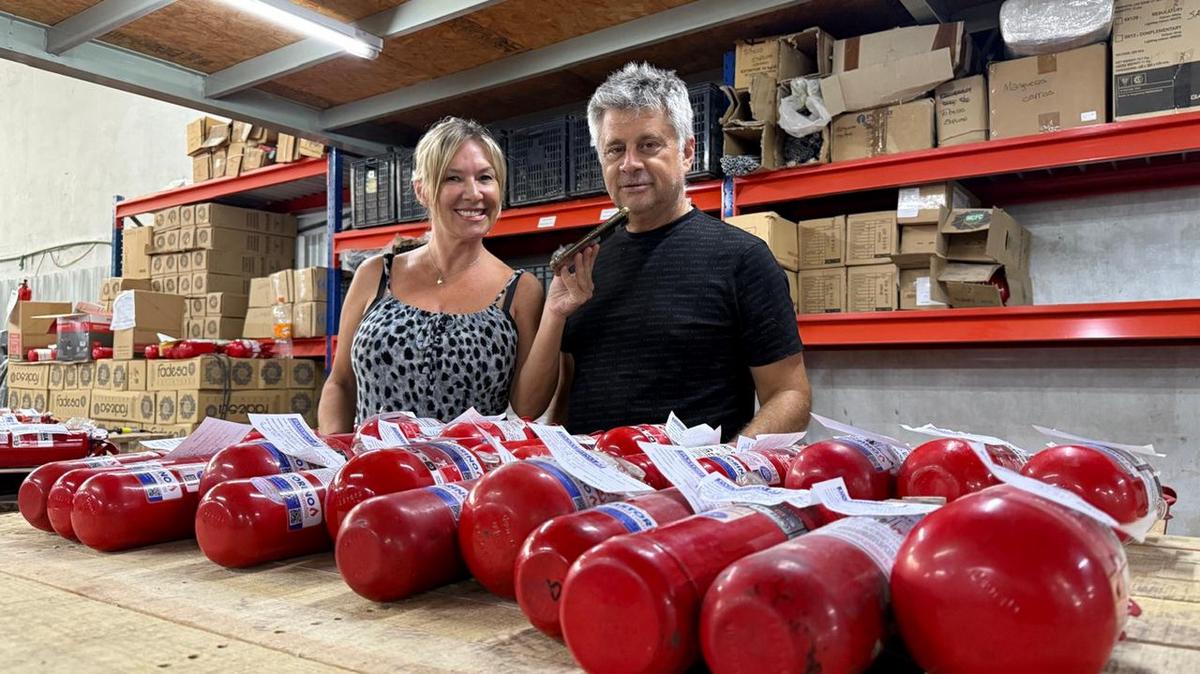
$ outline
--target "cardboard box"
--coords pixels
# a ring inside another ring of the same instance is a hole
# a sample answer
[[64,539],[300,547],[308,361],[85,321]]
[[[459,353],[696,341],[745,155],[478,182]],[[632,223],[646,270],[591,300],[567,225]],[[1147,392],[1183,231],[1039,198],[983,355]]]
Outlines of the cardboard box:
[[159,391],[155,394],[141,394],[149,397],[151,401],[152,418],[147,422],[155,424],[162,425],[175,424],[177,417],[177,411],[178,395],[176,391]]
[[194,224],[190,225],[185,225],[181,228],[180,239],[180,246],[183,251],[191,251],[196,249],[196,245],[195,241],[197,228]]
[[[181,207],[177,206],[164,209],[156,213],[155,220],[156,232],[159,228],[164,231],[172,231],[176,230],[182,225],[181,218]],[[162,218],[161,225],[158,218],[161,213]]]
[[143,227],[127,227],[123,229],[122,238],[122,278],[148,280],[150,277],[150,252],[153,244],[154,230],[153,225]]
[[276,163],[288,163],[296,161],[299,157],[297,152],[296,137],[290,134],[279,133],[276,149]]
[[212,168],[212,152],[208,150],[202,150],[192,157],[192,179],[193,183],[198,183],[208,181],[213,177]]
[[221,120],[206,116],[203,116],[189,123],[186,129],[186,153],[191,156],[195,156],[204,151],[206,142],[214,129],[222,124]]
[[[182,227],[177,228],[164,232],[164,249],[160,252],[173,253],[177,253],[182,251],[181,243]],[[169,274],[173,269],[177,271],[177,257],[169,256],[165,261],[166,266],[164,269]],[[176,260],[174,267],[172,267],[171,258]]]
[[230,365],[228,357],[215,355],[206,355],[190,359],[147,361],[147,390],[162,391],[189,389],[207,390],[211,389],[220,390],[228,385]]
[[205,319],[201,317],[188,319],[185,323],[184,335],[186,339],[204,339]]
[[988,68],[990,122],[990,139],[995,140],[1107,122],[1108,98],[1106,94],[1108,59],[1107,44],[1094,44],[1082,48],[1059,53],[991,63]]
[[897,253],[898,230],[895,213],[891,211],[880,211],[846,216],[846,266],[879,264],[890,260],[890,256]]
[[303,138],[298,138],[296,151],[301,157],[320,158],[324,156],[325,152],[325,147],[323,143]]
[[296,294],[293,273],[292,269],[287,269],[271,274],[268,278],[270,279],[272,296],[271,300],[273,304],[282,298],[282,302],[291,303],[296,301]]
[[48,411],[50,391],[46,389],[12,389],[21,391],[21,403],[20,407],[26,409],[32,409],[38,411]]
[[138,360],[102,360],[97,363],[97,389],[117,391],[141,391],[146,390],[146,361]]
[[186,205],[180,207],[180,219],[181,227],[194,227],[195,223],[195,205]]
[[259,339],[274,337],[274,319],[271,307],[251,307],[247,309],[243,330],[243,337]]
[[61,363],[62,371],[62,380],[63,382],[62,389],[67,390],[78,390],[79,387],[77,363]]
[[191,271],[238,276],[254,276],[258,274],[261,267],[260,256],[242,254],[221,250],[197,250],[184,254],[188,260],[187,265]]
[[818,65],[811,56],[798,48],[790,34],[769,37],[740,40],[735,43],[734,88],[739,89],[749,88],[753,76],[762,74],[775,80],[781,81],[817,72]]
[[17,301],[9,312],[7,323],[8,339],[8,353],[11,360],[25,360],[28,350],[35,348],[44,348],[57,343],[57,335],[52,332],[55,324],[55,318],[42,318],[46,316],[68,313],[73,309],[70,303],[57,302]]
[[325,325],[327,302],[300,302],[293,305],[293,337],[301,338],[323,337],[326,333]]
[[[10,388],[31,389],[48,389],[52,388],[53,373],[56,363],[17,363],[9,363],[7,382]],[[56,376],[61,380],[61,370]]]
[[[162,270],[164,276],[179,275],[179,255],[174,253],[161,255],[163,262]],[[178,232],[172,232],[176,241],[178,240]]]
[[49,374],[49,381],[44,385],[34,385],[39,388],[46,388],[52,391],[63,390],[66,388],[64,381],[64,368],[66,364],[55,362],[48,362],[47,366]]
[[821,79],[822,96],[829,111],[833,115],[895,104],[922,96],[964,71],[968,61],[968,43],[963,22],[900,28],[834,42],[832,76]]
[[932,282],[930,268],[928,264],[924,268],[899,269],[899,309],[904,310],[924,310],[945,309],[949,306],[937,298],[941,295],[939,284]]
[[1029,233],[1002,209],[954,209],[939,229],[947,238],[945,258],[954,261],[996,263],[1011,267],[1023,266],[1025,262],[1024,256],[1027,252]]
[[[936,278],[944,293],[947,301],[952,307],[991,307],[1025,305],[1032,301],[1032,289],[1026,267],[1006,268],[1000,264],[950,262],[936,257],[931,260],[931,276]],[[1001,290],[990,282],[1002,274],[1009,289],[1008,302],[1002,302]]]
[[261,365],[267,361],[263,359],[230,358],[230,388],[238,390],[257,389],[265,388],[260,374]]
[[206,296],[201,296],[197,297],[190,297],[187,301],[187,317],[194,318],[202,317],[206,315]]
[[799,271],[797,275],[797,309],[800,314],[823,313],[840,313],[846,311],[846,287],[847,271],[845,267]]
[[208,417],[224,419],[239,422],[248,422],[248,414],[279,413],[283,407],[281,391],[231,391],[227,400],[221,391],[191,390],[181,390],[177,392],[176,418],[178,423],[196,423]]
[[935,255],[944,257],[947,249],[946,236],[941,233],[939,224],[915,225],[901,227],[899,231],[900,241],[899,252],[891,256],[891,261],[901,269],[923,268],[928,270],[930,258]]
[[243,172],[258,169],[268,164],[268,156],[266,151],[259,147],[254,147],[248,146],[243,153],[242,168]]
[[795,271],[799,265],[799,249],[797,225],[774,212],[764,212],[725,218],[726,222],[765,241],[778,263],[786,269]]
[[156,277],[151,279],[151,289],[153,292],[157,292],[161,293],[164,292],[164,277]]
[[902,226],[912,224],[939,224],[943,218],[941,209],[976,208],[982,205],[978,198],[959,183],[952,181],[917,186],[903,187],[898,190],[897,213],[897,223]]
[[898,289],[899,275],[898,268],[892,263],[850,267],[847,270],[847,291],[846,308],[848,312],[891,311],[898,309]]
[[265,255],[267,251],[267,235],[265,234],[209,225],[196,225],[193,245],[195,249],[208,250],[234,251],[247,254]]
[[[187,274],[192,271],[191,264],[191,254],[187,252],[180,252],[171,255],[175,260],[175,266],[178,274]],[[182,238],[183,230],[181,230],[181,240]]]
[[91,395],[89,416],[93,419],[107,421],[132,421],[134,413],[133,408],[135,400],[126,392],[98,391],[94,390]]
[[244,319],[236,317],[207,317],[200,319],[195,319],[202,321],[202,339],[233,339],[240,338],[242,334]]
[[209,293],[202,300],[202,313],[196,315],[234,317],[245,317],[248,305],[248,296],[229,293]]
[[921,99],[913,102],[840,115],[832,123],[832,161],[837,162],[933,148],[935,144],[935,125],[934,104],[932,99]]
[[289,390],[282,392],[284,413],[299,413],[311,427],[316,427],[318,423],[317,415],[318,407],[317,403],[318,397],[313,390]]
[[208,226],[266,233],[270,233],[270,220],[274,214],[264,211],[248,209],[213,203],[195,204],[195,223],[198,227],[203,226]]
[[294,287],[296,294],[295,302],[325,302],[327,298],[327,286],[330,269],[323,267],[311,267],[295,270],[293,275]]
[[211,293],[226,293],[244,295],[248,293],[251,279],[245,277],[199,272],[192,272],[192,296],[206,296]]
[[808,220],[798,222],[799,269],[804,270],[836,267],[845,265],[846,247],[846,216],[835,216],[837,217]]
[[81,390],[94,388],[96,363],[94,362],[87,362],[85,363],[78,363],[76,367],[78,374],[78,388]]
[[798,279],[797,272],[793,272],[788,270],[784,270],[788,282],[790,299],[793,306],[794,311],[799,312]]
[[179,292],[179,275],[168,275],[163,278],[163,294],[179,295],[182,297]]
[[148,387],[148,361],[125,361],[123,364],[124,368],[125,386],[125,390],[132,391],[139,391],[150,390]]
[[48,411],[63,421],[76,417],[89,417],[91,409],[91,389],[86,390],[56,391],[49,395]]
[[114,335],[114,358],[124,360],[133,359],[135,347],[158,342],[157,333],[178,334],[183,324],[184,298],[176,295],[139,290],[123,291],[114,301],[112,328]]
[[951,81],[939,86],[935,91],[937,130],[937,145],[941,147],[986,141],[989,137],[989,115],[987,82],[983,74]]
[[100,298],[102,301],[115,299],[120,292],[127,290],[150,290],[150,283],[149,279],[137,279],[125,277],[110,277],[102,280],[101,287]]
[[1195,19],[1200,16],[1200,0],[1116,0],[1112,38],[1112,78],[1113,113],[1116,120],[1133,119],[1193,110],[1200,105],[1200,24]]
[[221,178],[225,176],[227,156],[227,148],[220,148],[212,151],[211,158],[211,170],[212,178]]
[[245,143],[231,143],[227,150],[224,177],[236,177],[241,174],[245,149]]
[[101,390],[112,390],[113,382],[113,374],[114,366],[118,363],[123,363],[127,361],[117,361],[110,359],[103,359],[95,362],[95,372],[93,388]]
[[723,133],[723,155],[756,156],[759,160],[759,171],[775,170],[785,165],[783,154],[783,132],[777,127],[778,90],[776,81],[764,75],[757,75],[752,79],[749,92],[734,92],[734,96],[721,121]]

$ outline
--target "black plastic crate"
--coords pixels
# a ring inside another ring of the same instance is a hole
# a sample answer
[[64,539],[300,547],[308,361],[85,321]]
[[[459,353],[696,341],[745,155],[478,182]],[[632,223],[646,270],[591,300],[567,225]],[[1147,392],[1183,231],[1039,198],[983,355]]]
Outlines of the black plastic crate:
[[716,84],[706,82],[689,87],[689,98],[693,112],[693,134],[696,140],[695,159],[692,170],[685,176],[690,180],[702,178],[717,177],[721,175],[720,160],[722,153],[723,139],[720,121],[728,105],[728,100]]
[[364,228],[391,224],[396,221],[397,211],[396,178],[397,158],[395,154],[387,154],[350,161],[351,185],[351,228]]
[[577,197],[597,194],[605,192],[602,169],[596,150],[591,145],[590,133],[586,116],[572,116],[569,121],[570,133],[570,167],[568,181],[568,192],[570,196]]
[[412,183],[415,161],[415,154],[413,150],[404,150],[396,154],[397,178],[398,211],[396,222],[408,222],[422,220],[427,217],[427,210],[417,199]]
[[512,207],[563,199],[567,193],[568,155],[568,121],[565,116],[550,121],[511,131],[507,142],[509,151],[508,202]]
[[499,146],[505,162],[506,176],[506,181],[505,194],[501,194],[502,207],[507,207],[508,203],[508,189],[507,184],[512,182],[511,163],[508,152],[508,139],[507,132],[502,129],[490,127],[486,127],[488,131]]

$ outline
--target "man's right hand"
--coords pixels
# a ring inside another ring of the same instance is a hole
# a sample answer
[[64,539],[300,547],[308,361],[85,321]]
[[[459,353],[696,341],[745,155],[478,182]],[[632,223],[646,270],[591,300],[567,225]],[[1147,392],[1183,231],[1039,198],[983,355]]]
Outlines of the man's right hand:
[[563,265],[553,279],[547,294],[545,310],[553,313],[564,319],[572,314],[592,297],[594,289],[592,275],[594,263],[599,251],[599,245],[592,245],[575,255],[574,259]]

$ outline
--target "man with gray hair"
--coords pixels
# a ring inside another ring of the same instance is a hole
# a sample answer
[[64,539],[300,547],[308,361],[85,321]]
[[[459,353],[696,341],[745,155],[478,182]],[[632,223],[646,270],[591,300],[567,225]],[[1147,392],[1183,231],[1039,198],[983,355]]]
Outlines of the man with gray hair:
[[[685,177],[694,160],[693,115],[686,86],[674,73],[632,62],[610,76],[589,101],[588,118],[592,142],[600,158],[606,189],[615,204],[630,209],[628,224],[602,245],[577,256],[572,270],[565,268],[550,289],[538,339],[554,339],[561,328],[560,378],[552,417],[573,432],[588,432],[617,426],[662,421],[673,410],[687,424],[721,425],[724,437],[804,430],[808,423],[811,394],[786,276],[763,241],[697,210],[687,198]],[[762,406],[755,412],[755,395]]]

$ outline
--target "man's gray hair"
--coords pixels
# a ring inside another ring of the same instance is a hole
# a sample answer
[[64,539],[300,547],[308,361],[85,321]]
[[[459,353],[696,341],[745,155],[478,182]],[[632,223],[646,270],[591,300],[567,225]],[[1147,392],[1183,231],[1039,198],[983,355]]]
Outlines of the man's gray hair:
[[587,113],[592,147],[597,147],[599,133],[604,113],[609,110],[662,110],[676,133],[680,152],[693,133],[693,113],[686,85],[674,72],[657,68],[645,63],[631,62],[612,74],[595,92],[589,101]]

